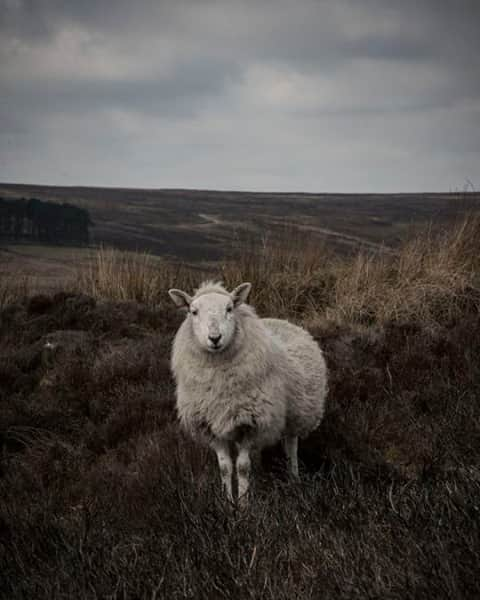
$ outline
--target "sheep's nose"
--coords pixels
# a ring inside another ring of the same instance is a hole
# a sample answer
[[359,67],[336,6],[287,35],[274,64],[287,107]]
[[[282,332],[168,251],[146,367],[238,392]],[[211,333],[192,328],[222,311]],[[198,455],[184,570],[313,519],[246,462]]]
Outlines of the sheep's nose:
[[217,345],[221,338],[222,337],[220,333],[218,336],[208,336],[209,340],[215,345]]

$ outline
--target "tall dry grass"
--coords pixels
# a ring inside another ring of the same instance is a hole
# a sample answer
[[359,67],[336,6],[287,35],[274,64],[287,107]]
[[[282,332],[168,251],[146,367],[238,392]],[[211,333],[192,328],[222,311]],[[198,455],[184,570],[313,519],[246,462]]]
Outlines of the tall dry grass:
[[480,266],[480,216],[469,215],[449,229],[437,233],[430,227],[406,243],[396,255],[368,255],[360,252],[352,261],[338,264],[330,305],[326,311],[327,318],[337,321],[366,323],[415,319],[431,323],[450,320],[463,312],[466,302],[473,301],[478,303]]
[[327,264],[329,253],[319,240],[296,238],[290,231],[288,239],[246,241],[242,251],[233,259],[226,259],[213,267],[196,267],[165,260],[147,253],[129,252],[103,247],[97,250],[87,266],[79,268],[75,284],[77,290],[99,299],[118,300],[133,300],[154,306],[165,301],[167,290],[173,286],[192,291],[206,278],[222,280],[227,287],[235,287],[240,281],[250,281],[253,285],[254,293],[252,299],[260,312],[270,312],[282,317],[299,318],[308,310],[313,311],[318,304],[325,301],[324,295],[326,287],[325,271],[318,266]]
[[193,284],[193,273],[181,264],[166,261],[145,252],[128,252],[110,248],[101,247],[96,252],[88,265],[78,270],[75,286],[78,290],[95,298],[121,301],[132,300],[149,305],[154,305],[163,301],[166,291],[171,287],[175,287],[180,282],[184,285],[188,283]]
[[219,277],[229,289],[244,281],[251,282],[253,291],[251,300],[261,315],[271,314],[281,318],[288,318],[300,321],[306,313],[315,312],[327,302],[328,290],[331,277],[329,265],[334,257],[321,239],[311,236],[303,237],[297,231],[286,229],[281,237],[270,239],[266,238],[256,242],[252,240],[246,244],[242,252],[232,260],[224,261],[219,269]]
[[254,291],[252,301],[261,313],[305,321],[325,320],[340,323],[383,323],[390,321],[420,320],[426,323],[445,322],[462,314],[466,302],[480,303],[480,215],[472,213],[441,231],[430,225],[403,244],[397,252],[360,251],[353,257],[339,257],[332,254],[316,238],[291,235],[279,241],[247,248],[238,259],[224,264],[222,268],[222,278],[231,287],[241,281],[252,281]]
[[430,226],[405,243],[396,253],[358,251],[357,255],[349,258],[334,256],[318,238],[294,235],[291,231],[279,239],[249,241],[235,258],[225,260],[213,269],[196,270],[188,266],[163,260],[144,253],[133,253],[103,248],[99,249],[88,267],[79,273],[78,286],[81,291],[99,299],[134,300],[151,305],[165,302],[167,290],[173,286],[192,291],[206,277],[222,280],[229,289],[244,281],[249,281],[254,285],[251,300],[261,315],[272,315],[297,321],[327,320],[332,322],[369,324],[414,319],[431,323],[447,321],[461,314],[466,302],[478,302],[480,291],[480,216],[472,214],[441,232]]
[[0,310],[8,305],[16,302],[24,298],[30,293],[31,293],[35,286],[32,278],[25,276],[19,276],[13,273],[0,271]]

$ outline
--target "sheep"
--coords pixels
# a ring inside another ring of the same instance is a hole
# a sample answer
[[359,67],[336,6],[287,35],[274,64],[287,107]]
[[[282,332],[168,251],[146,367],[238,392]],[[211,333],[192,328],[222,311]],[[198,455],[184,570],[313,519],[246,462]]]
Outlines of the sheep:
[[193,297],[178,289],[169,289],[169,295],[177,307],[185,309],[187,313],[174,338],[171,359],[171,366],[176,385],[176,408],[181,425],[194,438],[211,447],[216,453],[223,487],[230,501],[234,502],[232,481],[235,460],[237,483],[237,496],[241,506],[247,503],[252,452],[282,441],[291,475],[298,480],[298,439],[306,436],[318,426],[323,418],[327,386],[327,369],[321,349],[306,330],[285,320],[258,317],[252,307],[246,304],[251,288],[251,283],[243,283],[229,293],[221,283],[206,281],[199,287]]

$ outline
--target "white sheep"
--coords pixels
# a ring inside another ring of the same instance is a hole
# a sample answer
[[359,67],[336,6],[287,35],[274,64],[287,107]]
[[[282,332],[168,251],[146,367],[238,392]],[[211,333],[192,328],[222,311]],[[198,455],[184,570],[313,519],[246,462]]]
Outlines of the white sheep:
[[193,297],[178,289],[170,289],[169,294],[175,304],[188,312],[174,339],[172,355],[172,369],[176,382],[177,410],[181,425],[197,439],[210,445],[216,451],[223,486],[229,498],[233,501],[232,485],[234,454],[236,448],[236,469],[239,501],[245,504],[249,485],[250,451],[272,445],[282,439],[291,474],[298,478],[298,437],[304,437],[318,426],[323,416],[327,386],[327,370],[321,349],[307,331],[284,320],[259,318],[252,307],[245,304],[251,288],[251,283],[243,283],[230,293],[220,283],[206,282],[200,286]]

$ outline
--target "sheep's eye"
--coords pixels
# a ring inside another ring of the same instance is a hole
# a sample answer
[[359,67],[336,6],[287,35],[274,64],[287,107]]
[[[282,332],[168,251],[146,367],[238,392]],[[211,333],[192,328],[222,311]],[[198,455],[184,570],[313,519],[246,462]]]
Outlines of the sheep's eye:
[[195,316],[198,314],[198,309],[194,309],[196,308],[192,309],[191,308],[191,313],[194,317]]
[[228,306],[226,310],[227,313],[231,313],[233,309],[233,307],[232,306]]

